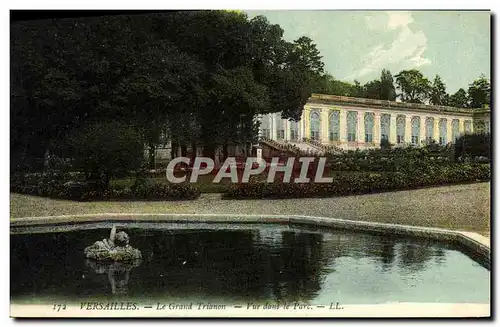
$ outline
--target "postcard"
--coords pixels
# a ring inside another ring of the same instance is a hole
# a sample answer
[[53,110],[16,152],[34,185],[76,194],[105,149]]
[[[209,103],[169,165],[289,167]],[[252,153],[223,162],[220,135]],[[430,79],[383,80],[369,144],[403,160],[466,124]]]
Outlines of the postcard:
[[61,12],[33,19],[11,10],[10,39],[10,316],[16,318],[118,317],[123,318],[221,317],[432,318],[491,318],[491,277],[490,212],[491,157],[490,11],[309,11],[173,10],[152,12]]

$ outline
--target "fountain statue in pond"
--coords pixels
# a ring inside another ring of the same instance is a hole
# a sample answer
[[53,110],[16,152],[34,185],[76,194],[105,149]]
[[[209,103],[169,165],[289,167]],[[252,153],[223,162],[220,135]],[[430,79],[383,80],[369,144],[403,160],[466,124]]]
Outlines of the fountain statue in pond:
[[129,237],[125,232],[121,231],[117,233],[115,224],[111,230],[109,239],[103,239],[102,241],[98,241],[84,250],[84,254],[87,259],[102,261],[126,262],[140,260],[142,256],[140,251],[134,248],[129,245]]

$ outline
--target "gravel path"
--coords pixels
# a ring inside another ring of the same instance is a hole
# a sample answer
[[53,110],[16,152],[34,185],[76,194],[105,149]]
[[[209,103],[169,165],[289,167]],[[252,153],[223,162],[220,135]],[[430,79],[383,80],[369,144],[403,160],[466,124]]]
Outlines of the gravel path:
[[11,217],[41,216],[94,213],[117,213],[121,212],[134,213],[213,213],[280,214],[300,214],[356,220],[361,220],[456,229],[477,232],[489,237],[490,233],[490,183],[471,184],[437,187],[414,190],[354,196],[314,199],[258,200],[220,200],[220,194],[204,194],[196,201],[144,202],[94,202],[86,203],[47,199],[31,196],[11,194]]

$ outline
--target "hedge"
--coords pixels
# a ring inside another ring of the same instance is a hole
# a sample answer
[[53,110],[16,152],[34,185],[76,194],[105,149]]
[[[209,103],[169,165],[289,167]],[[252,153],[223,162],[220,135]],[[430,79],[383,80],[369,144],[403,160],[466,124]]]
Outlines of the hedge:
[[229,190],[223,195],[223,199],[231,199],[288,198],[323,197],[362,194],[387,191],[410,189],[419,187],[440,185],[454,183],[485,181],[490,180],[490,165],[472,164],[440,166],[425,174],[418,170],[413,173],[395,172],[349,174],[339,174],[333,178],[333,183],[274,183],[256,182],[245,184],[238,184],[230,186]]
[[201,193],[199,189],[189,184],[173,184],[167,185],[153,182],[148,179],[138,180],[132,187],[113,186],[99,193],[90,181],[85,181],[83,175],[76,173],[66,173],[58,171],[48,171],[43,173],[27,174],[16,174],[12,175],[10,184],[11,192],[32,195],[63,199],[82,201],[103,200],[132,200],[136,199],[155,200],[190,200],[198,198]]

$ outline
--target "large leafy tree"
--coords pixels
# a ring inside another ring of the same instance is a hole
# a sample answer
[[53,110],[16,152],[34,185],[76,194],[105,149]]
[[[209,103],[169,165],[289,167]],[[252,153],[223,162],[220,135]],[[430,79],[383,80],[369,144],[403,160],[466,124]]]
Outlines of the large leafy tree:
[[449,98],[448,105],[454,107],[460,108],[464,108],[468,107],[468,96],[466,91],[462,88],[460,88],[456,93],[452,94]]
[[311,39],[303,37],[289,43],[283,39],[283,30],[277,25],[271,25],[263,16],[249,20],[245,14],[225,11],[179,11],[152,15],[108,16],[86,19],[50,20],[12,26],[12,129],[11,150],[16,153],[27,153],[40,157],[50,146],[51,142],[62,140],[73,129],[93,121],[115,120],[134,125],[149,148],[153,162],[155,147],[169,137],[175,149],[180,147],[184,152],[188,144],[194,147],[200,144],[212,154],[215,147],[230,141],[247,145],[255,136],[254,114],[282,111],[285,118],[298,119],[310,94],[314,80],[323,73],[323,64],[319,52]]
[[489,80],[484,76],[486,75],[482,75],[469,85],[468,93],[469,99],[469,103],[470,107],[475,108],[481,108],[485,105],[490,105],[490,95],[491,89]]
[[415,69],[410,70],[404,70],[395,76],[396,80],[397,88],[400,92],[399,96],[403,102],[418,103],[425,103],[427,99],[429,99],[431,87],[430,81],[419,71]]

